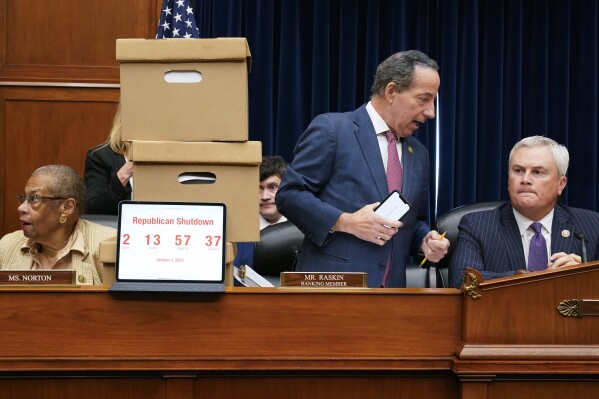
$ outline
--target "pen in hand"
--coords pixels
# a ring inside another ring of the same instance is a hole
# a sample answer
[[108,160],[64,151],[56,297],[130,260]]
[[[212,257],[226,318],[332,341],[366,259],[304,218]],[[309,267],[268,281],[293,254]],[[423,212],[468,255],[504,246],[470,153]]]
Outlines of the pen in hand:
[[[426,256],[421,262],[419,266],[419,267],[423,268],[421,267],[426,263],[427,259]],[[447,232],[447,231],[443,232],[442,234],[438,240],[441,241],[442,241],[445,236]]]

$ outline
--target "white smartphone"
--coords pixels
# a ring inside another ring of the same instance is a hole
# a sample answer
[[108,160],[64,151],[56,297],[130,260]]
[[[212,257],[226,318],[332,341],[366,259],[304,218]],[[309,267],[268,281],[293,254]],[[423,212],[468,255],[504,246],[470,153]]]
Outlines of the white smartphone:
[[376,214],[380,215],[386,218],[399,221],[410,209],[411,206],[407,200],[403,197],[401,193],[396,190],[390,193],[380,205],[374,210]]

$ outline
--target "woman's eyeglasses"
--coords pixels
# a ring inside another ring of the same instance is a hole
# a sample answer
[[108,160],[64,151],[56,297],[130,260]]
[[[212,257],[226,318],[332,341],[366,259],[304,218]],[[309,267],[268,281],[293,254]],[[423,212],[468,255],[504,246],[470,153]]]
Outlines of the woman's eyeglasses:
[[28,196],[21,194],[16,197],[19,204],[23,204],[26,200],[30,205],[36,204],[43,200],[63,200],[68,198],[60,197],[53,197],[36,195]]

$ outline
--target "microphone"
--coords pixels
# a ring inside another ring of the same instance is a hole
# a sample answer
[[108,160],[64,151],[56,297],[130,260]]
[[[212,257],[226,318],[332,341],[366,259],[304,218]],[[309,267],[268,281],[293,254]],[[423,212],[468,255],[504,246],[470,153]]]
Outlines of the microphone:
[[294,244],[291,248],[294,259],[293,264],[292,270],[295,271],[301,270],[299,263],[299,257],[300,249],[295,245]]
[[578,232],[574,232],[574,236],[581,241],[581,257],[582,263],[586,263],[588,262],[588,258],[586,246],[586,240],[583,234]]

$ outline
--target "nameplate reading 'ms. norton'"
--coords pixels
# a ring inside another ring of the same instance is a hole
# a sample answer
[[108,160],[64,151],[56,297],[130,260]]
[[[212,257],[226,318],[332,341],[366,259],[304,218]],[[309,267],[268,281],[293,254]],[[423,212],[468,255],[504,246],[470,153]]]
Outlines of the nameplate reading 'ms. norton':
[[315,272],[283,272],[281,275],[281,287],[321,288],[363,288],[367,287],[367,273],[337,273]]
[[9,285],[75,285],[75,270],[2,270],[0,273],[0,285],[4,286]]

